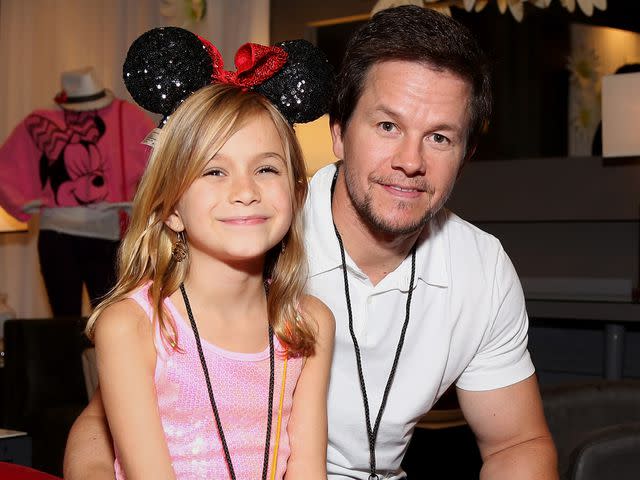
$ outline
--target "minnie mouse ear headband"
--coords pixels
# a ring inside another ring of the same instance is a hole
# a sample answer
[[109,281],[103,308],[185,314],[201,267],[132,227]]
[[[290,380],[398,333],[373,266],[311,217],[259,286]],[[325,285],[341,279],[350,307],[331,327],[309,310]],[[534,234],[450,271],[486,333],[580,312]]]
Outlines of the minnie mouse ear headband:
[[244,89],[255,91],[265,96],[277,108],[290,124],[311,122],[327,112],[333,84],[333,69],[323,52],[305,40],[297,40],[282,42],[270,47],[252,43],[244,44],[237,52],[235,58],[236,71],[224,70],[223,59],[216,47],[206,40],[184,29],[176,27],[163,27],[149,30],[134,41],[129,49],[123,68],[124,83],[135,101],[146,110],[163,115],[160,126],[165,124],[169,115],[193,92],[213,82],[232,84]]

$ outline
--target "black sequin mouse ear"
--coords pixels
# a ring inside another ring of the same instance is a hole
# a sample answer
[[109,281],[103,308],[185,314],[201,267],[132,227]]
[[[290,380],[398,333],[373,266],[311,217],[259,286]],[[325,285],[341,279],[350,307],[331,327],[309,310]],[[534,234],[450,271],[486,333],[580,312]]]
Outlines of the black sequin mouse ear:
[[288,55],[286,64],[270,78],[254,89],[268,98],[291,124],[310,122],[327,113],[333,87],[334,71],[324,52],[306,40],[293,40],[279,43],[275,46],[282,48]]
[[163,27],[150,30],[138,37],[129,48],[123,67],[123,76],[124,82],[133,99],[141,106],[149,111],[163,115],[162,125],[166,122],[166,118],[176,109],[178,105],[192,93],[210,83],[214,67],[214,61],[207,48],[198,36],[184,29],[176,27]]
[[163,115],[162,126],[179,104],[195,91],[213,82],[232,84],[244,90],[253,90],[268,98],[291,124],[311,122],[327,112],[333,86],[333,68],[322,51],[305,40],[286,41],[271,47],[250,43],[241,46],[235,57],[236,72],[224,70],[223,59],[216,47],[205,39],[176,26],[151,29],[134,41],[129,50],[123,68],[123,77],[126,86],[135,101],[146,110]]

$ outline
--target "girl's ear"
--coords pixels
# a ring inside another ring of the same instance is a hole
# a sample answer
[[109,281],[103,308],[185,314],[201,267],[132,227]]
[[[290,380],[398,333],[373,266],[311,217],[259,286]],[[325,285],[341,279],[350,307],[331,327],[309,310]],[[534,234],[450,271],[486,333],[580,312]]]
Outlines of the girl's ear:
[[169,228],[175,232],[180,232],[184,230],[184,225],[182,221],[178,212],[174,211],[164,222]]

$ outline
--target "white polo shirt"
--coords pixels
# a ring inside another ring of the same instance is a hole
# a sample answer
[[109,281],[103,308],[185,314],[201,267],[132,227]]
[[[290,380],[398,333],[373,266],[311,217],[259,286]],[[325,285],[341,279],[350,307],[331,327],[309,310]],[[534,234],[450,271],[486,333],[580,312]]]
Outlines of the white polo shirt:
[[[419,239],[416,254],[416,273],[410,319],[403,348],[378,433],[376,445],[376,464],[380,478],[393,479],[405,478],[400,465],[417,422],[452,383],[465,390],[488,390],[507,386],[529,377],[535,371],[527,350],[528,320],[521,286],[513,266],[497,239],[443,209],[428,225]],[[349,331],[340,253],[332,222],[330,188],[335,169],[333,164],[318,171],[311,181],[309,198],[305,207],[306,246],[309,259],[309,293],[321,299],[335,313],[336,335],[328,402],[329,435],[328,454],[329,479],[369,479],[369,451],[363,405],[353,345]],[[374,286],[347,254],[346,258],[354,326],[361,353],[372,426],[378,413],[385,385],[390,371],[403,324],[411,271],[411,256],[407,257],[398,268]]]

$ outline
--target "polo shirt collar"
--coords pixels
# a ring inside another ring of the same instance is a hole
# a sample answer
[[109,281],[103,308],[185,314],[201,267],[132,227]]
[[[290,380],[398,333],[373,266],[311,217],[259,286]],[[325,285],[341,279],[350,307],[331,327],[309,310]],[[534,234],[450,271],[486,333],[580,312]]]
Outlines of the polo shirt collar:
[[[321,168],[311,180],[309,191],[304,213],[305,225],[305,235],[310,277],[341,268],[342,263],[339,246],[334,230],[332,217],[330,188],[336,168],[335,163]],[[445,287],[449,286],[449,276],[447,266],[448,253],[446,246],[445,231],[442,226],[446,220],[447,212],[440,212],[429,223],[425,228],[419,238],[416,254],[416,279],[431,285]],[[408,286],[410,274],[410,262],[407,258],[399,267],[407,271],[403,276],[403,290]],[[346,253],[347,268],[358,276],[365,276]]]

